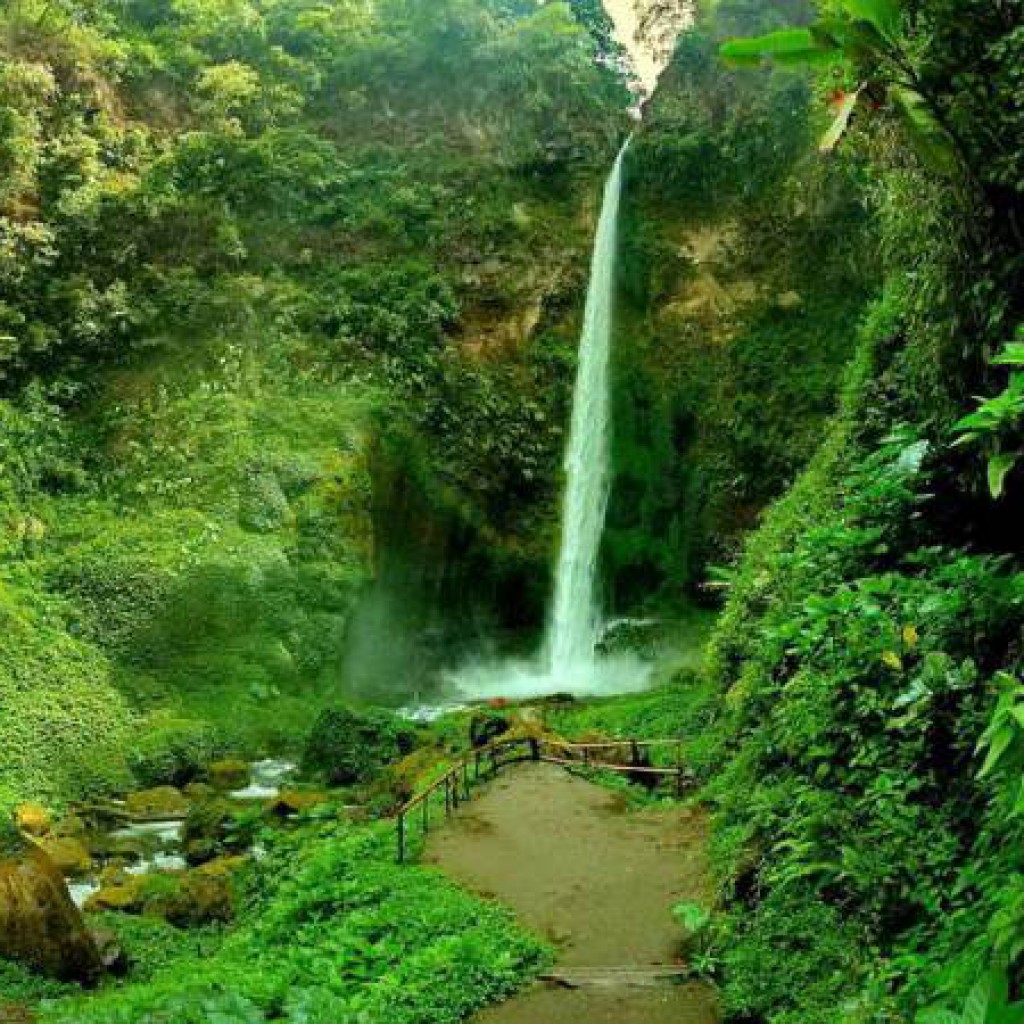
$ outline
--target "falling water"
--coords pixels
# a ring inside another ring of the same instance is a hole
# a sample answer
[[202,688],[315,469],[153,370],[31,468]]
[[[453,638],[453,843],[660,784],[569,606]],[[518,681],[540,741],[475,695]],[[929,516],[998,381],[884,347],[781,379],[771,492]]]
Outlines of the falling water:
[[623,162],[629,141],[618,154],[606,184],[593,253],[575,386],[570,434],[565,456],[566,481],[561,541],[552,608],[544,651],[550,675],[576,674],[593,664],[601,623],[596,587],[598,556],[607,507],[610,475],[610,397],[609,376],[617,238]]
[[611,407],[609,380],[618,219],[627,141],[618,155],[606,184],[594,248],[580,345],[569,440],[565,455],[565,489],[562,527],[553,601],[545,642],[539,659],[515,662],[476,661],[460,668],[450,679],[456,694],[463,698],[501,697],[524,698],[557,691],[584,694],[604,694],[639,689],[647,685],[648,667],[633,657],[600,657],[597,648],[603,626],[597,591],[598,556],[609,495]]

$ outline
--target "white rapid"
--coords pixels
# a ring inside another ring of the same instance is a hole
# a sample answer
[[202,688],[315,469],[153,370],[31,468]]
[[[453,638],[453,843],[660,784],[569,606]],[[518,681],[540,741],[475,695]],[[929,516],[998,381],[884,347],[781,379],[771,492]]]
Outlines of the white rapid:
[[618,220],[627,142],[619,152],[607,181],[594,245],[574,392],[570,433],[565,455],[565,487],[561,536],[553,598],[544,645],[539,657],[530,661],[506,662],[480,661],[463,666],[449,680],[459,699],[497,698],[519,699],[557,692],[597,695],[640,689],[647,685],[648,667],[636,658],[600,656],[598,649],[603,624],[598,593],[598,558],[609,494],[611,417],[610,372]]
[[593,664],[602,621],[597,595],[597,562],[607,507],[610,476],[610,384],[609,379],[618,222],[624,159],[629,142],[620,150],[606,184],[593,252],[574,392],[570,433],[565,455],[565,489],[561,540],[553,599],[544,654],[550,675],[570,672],[575,675]]

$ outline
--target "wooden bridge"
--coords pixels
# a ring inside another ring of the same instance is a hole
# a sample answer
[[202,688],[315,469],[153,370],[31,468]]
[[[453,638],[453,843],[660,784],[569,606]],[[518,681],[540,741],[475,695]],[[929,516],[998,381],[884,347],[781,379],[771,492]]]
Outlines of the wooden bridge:
[[[634,778],[648,778],[654,783],[663,778],[672,779],[677,797],[681,795],[691,775],[683,763],[683,741],[674,739],[656,740],[624,739],[590,743],[571,743],[552,739],[524,736],[497,740],[472,750],[457,761],[440,777],[405,803],[396,813],[397,858],[400,863],[406,860],[413,828],[419,822],[422,834],[426,835],[431,825],[432,802],[445,819],[472,796],[475,786],[483,780],[494,778],[503,767],[531,761],[561,765],[567,768],[584,768],[615,772]],[[654,765],[653,753],[662,750],[670,752],[671,765]]]

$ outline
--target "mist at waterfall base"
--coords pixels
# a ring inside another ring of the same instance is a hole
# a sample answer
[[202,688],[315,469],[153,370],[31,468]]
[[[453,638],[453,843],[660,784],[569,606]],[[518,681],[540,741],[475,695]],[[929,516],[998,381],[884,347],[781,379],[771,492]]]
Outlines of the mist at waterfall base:
[[545,640],[538,657],[528,660],[489,662],[483,659],[465,664],[445,679],[455,696],[468,699],[497,697],[516,699],[558,693],[592,696],[634,691],[646,687],[650,668],[641,659],[627,655],[603,656],[598,652],[603,630],[597,589],[599,553],[610,489],[610,442],[611,422],[610,369],[619,207],[627,142],[619,152],[606,183],[593,252],[574,390],[570,433],[565,455],[565,487],[561,538],[552,603]]

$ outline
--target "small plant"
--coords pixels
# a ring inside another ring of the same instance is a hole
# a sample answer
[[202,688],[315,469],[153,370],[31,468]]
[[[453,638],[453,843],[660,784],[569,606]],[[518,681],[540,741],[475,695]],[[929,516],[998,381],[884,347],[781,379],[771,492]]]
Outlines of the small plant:
[[1007,385],[1002,392],[987,399],[980,399],[977,409],[957,422],[958,442],[980,444],[986,452],[988,486],[993,499],[1003,495],[1006,479],[1021,457],[1020,427],[1024,419],[1024,325],[1019,325],[1016,334],[1017,341],[1009,342],[1001,353],[993,360],[993,364],[1013,367]]

